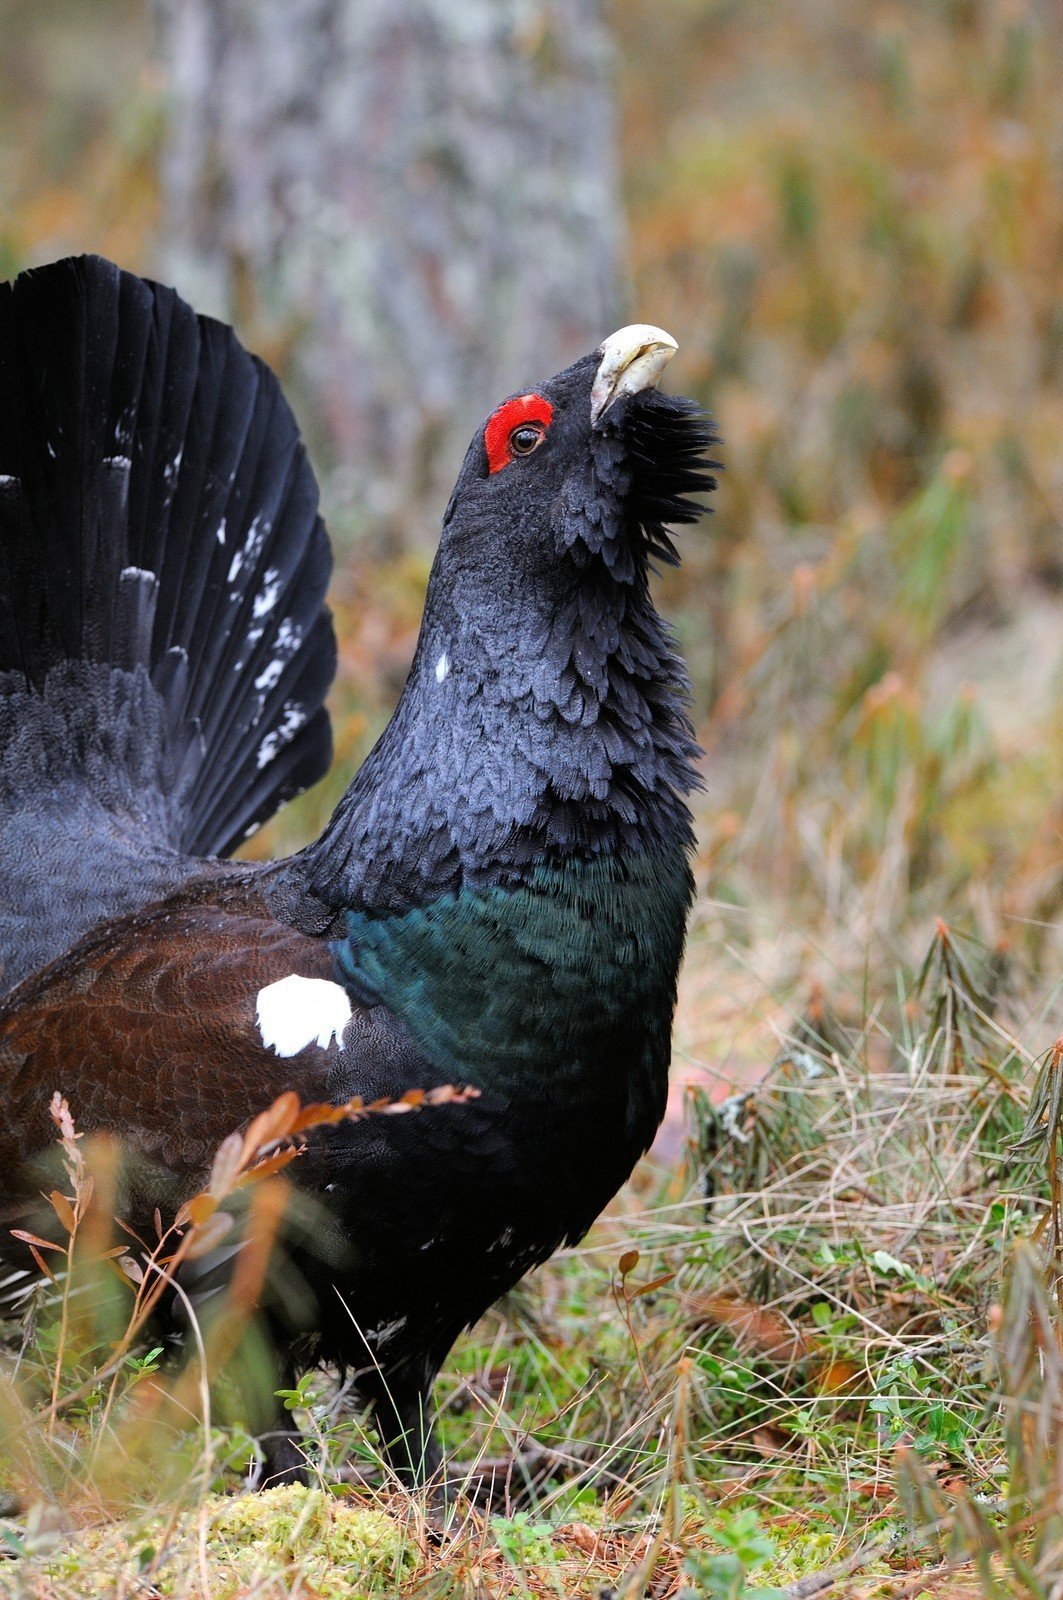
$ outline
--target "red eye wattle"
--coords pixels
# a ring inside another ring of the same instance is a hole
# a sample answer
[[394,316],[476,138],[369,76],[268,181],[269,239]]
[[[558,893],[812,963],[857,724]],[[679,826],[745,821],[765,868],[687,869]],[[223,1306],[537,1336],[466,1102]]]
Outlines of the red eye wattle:
[[484,440],[490,473],[494,473],[509,464],[516,454],[529,454],[536,445],[529,442],[531,447],[522,449],[519,442],[515,450],[511,442],[513,435],[523,428],[539,431],[541,437],[548,429],[553,413],[553,408],[549,401],[533,392],[515,398],[502,405],[490,418],[484,430]]

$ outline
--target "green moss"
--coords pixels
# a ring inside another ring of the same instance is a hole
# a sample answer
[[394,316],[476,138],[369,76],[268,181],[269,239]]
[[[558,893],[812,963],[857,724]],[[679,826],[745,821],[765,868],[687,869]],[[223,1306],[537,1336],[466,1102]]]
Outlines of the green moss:
[[320,1491],[292,1486],[226,1501],[212,1524],[212,1533],[247,1580],[250,1565],[263,1572],[284,1559],[297,1563],[320,1595],[350,1595],[354,1575],[370,1589],[379,1581],[394,1580],[413,1563],[413,1552],[397,1524],[383,1512],[350,1506]]
[[255,1585],[257,1594],[287,1594],[295,1580],[321,1600],[352,1600],[393,1594],[400,1579],[415,1567],[418,1555],[399,1525],[382,1511],[346,1503],[318,1489],[290,1486],[232,1498],[210,1496],[197,1513],[181,1517],[164,1546],[166,1524],[159,1518],[86,1533],[51,1557],[29,1558],[0,1570],[0,1594],[23,1594],[28,1578],[54,1581],[82,1597],[111,1596],[138,1581],[149,1582],[165,1597],[185,1594],[188,1575],[194,1572],[201,1591],[204,1577],[215,1600],[225,1600]]

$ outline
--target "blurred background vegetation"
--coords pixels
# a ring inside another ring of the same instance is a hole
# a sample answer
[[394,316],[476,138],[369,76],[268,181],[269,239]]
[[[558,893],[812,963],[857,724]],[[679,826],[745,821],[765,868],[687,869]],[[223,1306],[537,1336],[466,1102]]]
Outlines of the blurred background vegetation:
[[[689,1063],[735,1079],[765,1061],[765,1041],[819,994],[842,1013],[861,1010],[868,978],[917,963],[939,915],[988,944],[1033,1021],[1030,1047],[1047,1044],[1062,943],[1056,930],[1063,884],[1063,22],[1050,0],[791,0],[614,0],[607,14],[614,40],[629,273],[628,314],[669,327],[682,346],[673,382],[700,397],[720,421],[725,469],[713,519],[684,537],[685,567],[661,586],[694,672],[697,716],[707,754],[699,811],[701,895],[681,1006],[678,1053]],[[163,219],[159,171],[168,89],[143,0],[5,0],[0,13],[0,262],[4,274],[72,250],[99,249],[135,270],[160,271]],[[383,558],[353,528],[340,483],[327,491],[339,562],[333,594],[342,653],[335,699],[338,770],[255,842],[256,853],[297,844],[317,828],[388,714],[412,652],[429,556],[414,543]],[[241,331],[285,372],[292,342],[257,340],[253,308]],[[311,439],[318,425],[304,397],[299,415]],[[514,370],[509,388],[538,375]]]
[[[706,788],[697,801],[699,890],[676,1027],[677,1078],[761,1087],[715,1114],[700,1097],[695,1183],[645,1165],[580,1251],[546,1267],[462,1342],[440,1388],[446,1441],[460,1456],[535,1436],[564,1458],[553,1518],[596,1518],[595,1489],[564,1485],[573,1461],[621,1463],[605,1524],[612,1577],[649,1546],[644,1509],[669,1507],[667,1557],[676,1594],[684,1543],[718,1553],[685,1561],[701,1595],[737,1594],[734,1566],[764,1562],[750,1505],[815,1568],[852,1538],[892,1551],[896,1443],[940,1468],[945,1491],[972,1482],[993,1514],[1009,1481],[1021,1539],[1037,1498],[1058,1541],[1062,1370],[1035,1268],[1022,1262],[998,1312],[1001,1273],[1017,1236],[1047,1241],[1060,1302],[1063,1200],[1056,1114],[1063,1094],[1059,1051],[1031,1100],[1032,1065],[1063,1026],[1063,59],[1063,16],[1053,0],[613,0],[608,4],[626,221],[624,319],[659,322],[680,340],[670,379],[717,415],[725,467],[712,518],[683,536],[684,567],[659,585],[692,667]],[[170,228],[163,172],[170,90],[146,0],[0,0],[0,271],[91,248],[139,271],[167,273]],[[282,372],[321,472],[338,562],[332,595],[340,644],[335,773],[252,842],[256,854],[295,847],[317,831],[395,702],[414,644],[431,553],[413,525],[382,537],[323,447],[323,401],[299,377],[301,328],[266,315],[253,278],[231,305],[242,334]],[[552,1531],[523,1512],[495,1522],[496,1560],[522,1566]],[[325,1461],[355,1450],[340,1409],[324,1391],[309,1411]],[[596,14],[598,0],[526,0],[528,49],[554,70],[535,16],[562,5]],[[582,1519],[565,1532],[573,1572],[607,1547]],[[1057,1593],[1059,1544],[1041,1562],[1056,1588],[1020,1581],[1009,1594]],[[107,1417],[88,1410],[71,1424],[109,1440]],[[33,1462],[79,1458],[62,1433]],[[1024,1168],[1014,1143],[1025,1107],[1030,1155]],[[507,371],[502,393],[542,374]]]

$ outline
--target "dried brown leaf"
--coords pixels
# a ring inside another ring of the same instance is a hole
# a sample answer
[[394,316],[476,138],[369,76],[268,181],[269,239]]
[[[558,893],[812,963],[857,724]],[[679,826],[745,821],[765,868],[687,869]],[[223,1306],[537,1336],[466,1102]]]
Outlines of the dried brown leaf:
[[34,1259],[40,1271],[53,1283],[57,1281],[53,1272],[45,1260],[36,1247],[30,1244],[29,1248]]
[[72,1234],[76,1227],[76,1220],[73,1208],[66,1196],[54,1189],[47,1197],[61,1224],[68,1234]]
[[787,1433],[777,1426],[767,1424],[754,1429],[749,1437],[752,1445],[765,1458],[773,1458],[793,1449],[794,1441]]
[[286,1091],[276,1098],[270,1107],[255,1117],[248,1128],[243,1140],[241,1165],[246,1165],[258,1151],[283,1139],[292,1131],[300,1112],[299,1096],[293,1091]]
[[632,1301],[638,1298],[649,1294],[672,1282],[676,1275],[673,1271],[659,1275],[643,1284],[628,1290],[628,1298]]
[[319,1102],[306,1105],[294,1122],[290,1131],[293,1135],[315,1127],[334,1124],[345,1119],[352,1114],[352,1107],[356,1113],[362,1111],[362,1102],[359,1096],[353,1101],[337,1105]]
[[828,1395],[839,1394],[851,1387],[860,1374],[860,1369],[854,1362],[836,1358],[828,1359],[816,1375],[817,1388],[819,1393]]
[[305,1153],[306,1145],[287,1147],[262,1160],[242,1174],[235,1187],[239,1189],[273,1175]]
[[366,1104],[359,1095],[339,1105],[328,1103],[312,1103],[305,1106],[294,1121],[289,1131],[292,1135],[315,1127],[333,1125],[345,1120],[358,1121],[375,1114],[400,1115],[429,1106],[464,1103],[479,1097],[480,1091],[474,1088],[457,1088],[452,1085],[440,1085],[428,1090],[410,1090],[397,1100],[382,1097]]
[[582,1522],[573,1522],[558,1529],[558,1536],[586,1555],[593,1558],[597,1555],[602,1537],[601,1533]]
[[46,1240],[35,1234],[21,1229],[10,1229],[12,1236],[34,1247],[61,1252],[65,1252],[65,1246]]
[[705,1322],[728,1328],[739,1342],[777,1362],[785,1364],[807,1358],[814,1348],[812,1342],[791,1327],[779,1313],[734,1296],[711,1293],[692,1297],[687,1302],[687,1312],[695,1322]]
[[127,1254],[122,1254],[117,1260],[117,1265],[125,1277],[136,1285],[140,1285],[144,1278],[144,1271],[135,1258]]
[[180,1216],[181,1223],[190,1222],[197,1228],[204,1226],[217,1211],[218,1207],[218,1200],[211,1194],[207,1192],[201,1192],[193,1197],[182,1209]]

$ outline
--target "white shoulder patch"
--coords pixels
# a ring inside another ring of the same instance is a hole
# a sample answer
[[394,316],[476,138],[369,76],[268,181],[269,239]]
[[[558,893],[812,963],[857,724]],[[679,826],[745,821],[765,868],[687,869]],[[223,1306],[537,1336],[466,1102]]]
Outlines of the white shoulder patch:
[[263,988],[257,995],[256,1018],[263,1044],[282,1057],[291,1057],[314,1042],[323,1050],[342,1042],[343,1033],[352,1013],[348,996],[340,985],[324,979],[308,978],[293,974]]
[[449,659],[446,651],[444,651],[437,662],[435,670],[435,675],[437,683],[442,683],[448,674],[450,669]]

